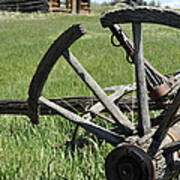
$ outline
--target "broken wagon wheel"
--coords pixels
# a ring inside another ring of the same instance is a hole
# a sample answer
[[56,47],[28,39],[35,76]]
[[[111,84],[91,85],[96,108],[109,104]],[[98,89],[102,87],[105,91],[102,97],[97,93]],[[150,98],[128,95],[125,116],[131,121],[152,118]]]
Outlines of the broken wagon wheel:
[[41,95],[44,85],[52,68],[57,61],[60,56],[62,56],[63,51],[70,47],[72,43],[84,34],[85,32],[81,27],[80,25],[76,25],[78,26],[73,26],[56,39],[56,40],[51,46],[44,56],[40,63],[32,80],[29,89],[29,96],[28,100],[29,110],[29,116],[32,122],[32,123],[37,124],[39,123],[39,117],[38,100]]
[[[124,139],[115,133],[98,126],[91,122],[87,121],[83,118],[64,108],[42,97],[40,97],[45,83],[51,70],[60,56],[63,55],[67,61],[86,84],[90,88],[97,98],[104,106],[112,116],[124,134],[132,134],[133,130],[135,129],[131,122],[128,119],[110,99],[103,90],[96,82],[87,72],[73,55],[68,49],[73,42],[84,34],[85,34],[85,30],[83,29],[82,25],[74,25],[64,32],[54,43],[49,49],[45,55],[40,63],[32,80],[30,85],[28,102],[29,106],[29,116],[32,122],[32,123],[39,124],[39,114],[38,101],[44,104],[53,109],[66,118],[82,126],[86,129],[103,138],[109,142],[113,144],[117,144]],[[105,138],[103,134],[105,133]]]

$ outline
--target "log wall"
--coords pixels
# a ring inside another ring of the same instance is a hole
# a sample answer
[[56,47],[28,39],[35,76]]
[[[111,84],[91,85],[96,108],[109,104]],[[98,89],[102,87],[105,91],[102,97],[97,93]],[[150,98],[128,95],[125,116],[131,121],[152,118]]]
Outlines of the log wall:
[[12,11],[29,12],[37,12],[35,11],[47,12],[49,9],[49,5],[47,0],[1,0],[0,3],[0,11]]

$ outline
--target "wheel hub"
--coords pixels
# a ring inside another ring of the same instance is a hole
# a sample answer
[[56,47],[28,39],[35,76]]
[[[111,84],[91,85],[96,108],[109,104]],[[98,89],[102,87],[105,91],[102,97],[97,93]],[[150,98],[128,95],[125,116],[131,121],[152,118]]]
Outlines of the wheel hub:
[[151,159],[150,156],[141,149],[133,145],[120,145],[110,153],[106,159],[106,163],[105,165],[106,171],[106,175],[108,180],[154,180],[155,178],[154,167]]

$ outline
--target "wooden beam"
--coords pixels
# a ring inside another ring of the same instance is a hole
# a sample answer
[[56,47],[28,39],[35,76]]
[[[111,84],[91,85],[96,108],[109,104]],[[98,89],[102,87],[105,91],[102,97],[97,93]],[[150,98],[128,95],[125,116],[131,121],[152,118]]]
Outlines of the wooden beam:
[[[98,98],[94,97],[83,96],[81,97],[70,97],[58,98],[48,99],[51,101],[71,111],[76,112],[82,113],[86,113],[86,108],[89,104],[93,106],[97,103],[99,104]],[[23,115],[28,115],[28,104],[27,99],[1,99],[0,102],[0,114],[4,114]],[[126,111],[132,110],[133,111],[137,111],[138,107],[137,106],[137,99],[134,97],[131,97],[127,98],[123,98],[119,100],[118,99],[117,105],[123,112]],[[56,112],[49,109],[45,107],[42,103],[38,102],[39,110],[39,114],[42,115],[52,115],[57,114]],[[158,110],[163,109],[168,107],[166,104],[166,106],[162,104],[159,104],[155,103],[157,102],[149,101],[149,105],[151,110]],[[179,121],[180,117],[180,115],[179,115],[173,120],[175,121]],[[154,120],[158,122],[156,124],[160,123],[160,122],[165,115],[160,118],[162,119]],[[103,112],[107,112],[103,105]],[[101,108],[102,104],[100,102],[101,106],[98,105],[98,109]]]

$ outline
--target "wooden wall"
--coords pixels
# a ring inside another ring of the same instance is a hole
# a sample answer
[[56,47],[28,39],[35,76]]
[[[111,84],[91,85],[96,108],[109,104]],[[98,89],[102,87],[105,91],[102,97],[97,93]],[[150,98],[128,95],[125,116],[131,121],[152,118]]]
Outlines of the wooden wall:
[[[63,0],[65,1],[59,0],[50,0],[50,7],[51,11],[64,11],[72,13],[90,13],[90,0]],[[66,6],[63,5],[64,1],[66,5]]]
[[7,11],[12,11],[29,12],[33,12],[37,11],[46,12],[49,10],[49,5],[47,0],[0,0],[0,10]]
[[0,11],[12,11],[29,12],[33,12],[38,11],[42,12],[55,11],[63,11],[71,13],[90,13],[90,0],[63,0],[65,1],[59,0],[0,0]]

